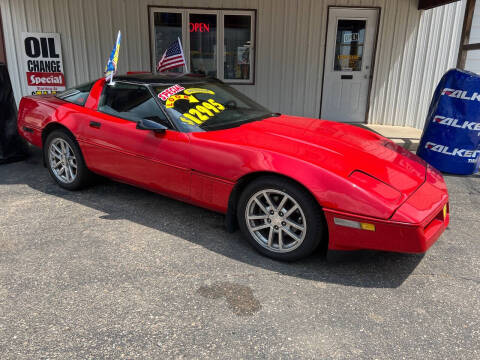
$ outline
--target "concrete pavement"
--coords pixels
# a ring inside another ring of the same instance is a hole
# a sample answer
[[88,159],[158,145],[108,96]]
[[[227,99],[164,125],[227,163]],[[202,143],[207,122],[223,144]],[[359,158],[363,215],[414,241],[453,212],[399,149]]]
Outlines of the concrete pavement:
[[451,196],[451,226],[425,256],[366,251],[330,254],[326,259],[317,254],[305,260],[290,264],[273,261],[255,253],[238,232],[230,235],[223,229],[223,216],[106,179],[80,193],[61,190],[50,178],[37,152],[29,161],[0,166],[0,353],[2,359],[165,359],[170,358],[363,359],[480,359],[480,214],[480,177],[445,176]]
[[396,143],[402,146],[408,150],[415,152],[417,150],[423,130],[410,127],[406,126],[405,127],[397,126],[380,125],[370,124],[362,124],[362,126],[381,135],[390,139]]

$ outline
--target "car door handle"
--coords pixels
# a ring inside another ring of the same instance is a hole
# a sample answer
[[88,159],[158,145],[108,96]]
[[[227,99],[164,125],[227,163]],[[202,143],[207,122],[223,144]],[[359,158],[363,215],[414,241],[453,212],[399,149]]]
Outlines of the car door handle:
[[89,126],[95,128],[99,128],[101,127],[101,123],[96,121],[90,121]]

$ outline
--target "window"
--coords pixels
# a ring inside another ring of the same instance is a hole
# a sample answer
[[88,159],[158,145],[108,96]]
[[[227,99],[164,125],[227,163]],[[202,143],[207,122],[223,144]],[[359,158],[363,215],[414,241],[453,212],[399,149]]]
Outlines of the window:
[[339,19],[337,25],[336,46],[334,64],[334,71],[362,71],[362,66],[363,52],[365,36],[366,20]]
[[[155,12],[153,15],[154,17],[154,28],[155,56],[156,62],[154,62],[154,66],[156,69],[156,65],[161,58],[165,49],[178,38],[182,38],[182,13]],[[180,72],[181,68],[176,68],[169,71]]]
[[476,0],[468,0],[466,5],[464,22],[463,26],[461,42],[458,59],[457,67],[480,74],[480,1],[476,3]]
[[89,83],[83,84],[71,89],[66,90],[56,95],[56,97],[69,102],[82,106],[84,106],[87,99],[91,90],[95,82],[91,82]]
[[224,49],[225,53],[224,58],[224,80],[246,80],[250,79],[251,57],[251,40],[252,36],[251,31],[251,16],[245,15],[228,14],[224,16]]
[[[228,10],[165,8],[150,7],[152,57],[152,70],[156,72],[156,66],[168,46],[179,37],[181,40],[188,67],[190,73],[216,77],[228,83],[243,84],[254,84],[254,68],[255,10]],[[173,71],[184,72],[183,68],[178,68]]]
[[217,14],[205,14],[189,13],[189,22],[190,66],[189,68],[192,73],[217,77]]
[[112,86],[106,84],[99,102],[98,110],[107,114],[136,122],[142,119],[146,119],[155,121],[171,129],[170,124],[165,115],[152,95],[150,91],[146,86],[117,82]]

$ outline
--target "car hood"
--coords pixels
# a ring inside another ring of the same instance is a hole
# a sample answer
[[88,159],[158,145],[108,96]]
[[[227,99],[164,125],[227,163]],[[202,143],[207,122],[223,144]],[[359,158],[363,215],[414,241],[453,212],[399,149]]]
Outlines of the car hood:
[[202,137],[212,140],[231,143],[240,146],[246,146],[279,153],[312,163],[347,179],[356,169],[375,178],[408,196],[412,193],[425,181],[426,173],[426,163],[415,155],[374,132],[355,126],[331,121],[282,115],[245,124],[234,128],[197,134]]

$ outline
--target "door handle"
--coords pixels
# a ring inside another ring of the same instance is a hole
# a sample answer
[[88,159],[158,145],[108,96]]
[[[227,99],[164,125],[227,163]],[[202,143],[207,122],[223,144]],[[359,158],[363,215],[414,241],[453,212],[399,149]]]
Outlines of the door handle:
[[96,121],[90,121],[89,126],[95,128],[99,129],[101,127],[101,123]]

